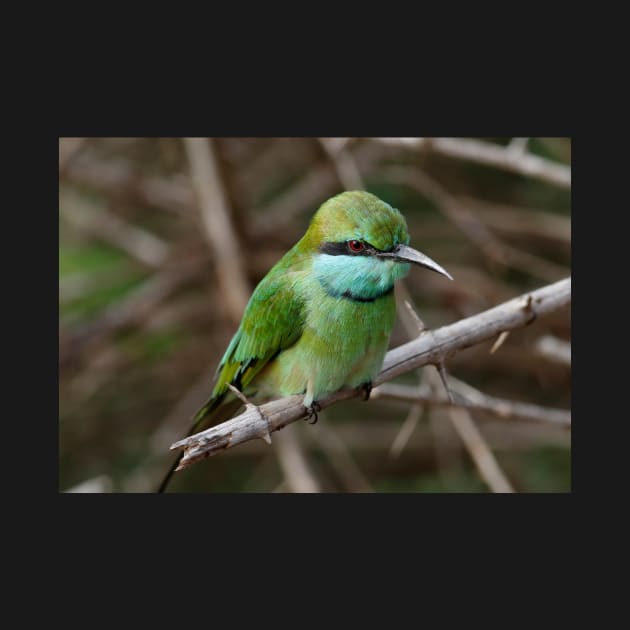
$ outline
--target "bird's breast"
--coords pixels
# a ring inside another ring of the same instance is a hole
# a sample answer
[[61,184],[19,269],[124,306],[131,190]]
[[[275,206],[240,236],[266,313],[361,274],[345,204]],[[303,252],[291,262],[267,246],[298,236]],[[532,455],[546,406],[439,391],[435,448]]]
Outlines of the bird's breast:
[[318,281],[310,285],[306,302],[306,316],[303,333],[294,345],[283,351],[261,372],[256,380],[268,393],[287,395],[306,392],[305,405],[343,387],[356,387],[373,379],[380,369],[387,349],[395,315],[395,303],[392,290],[374,300],[357,300],[344,295],[332,296]]

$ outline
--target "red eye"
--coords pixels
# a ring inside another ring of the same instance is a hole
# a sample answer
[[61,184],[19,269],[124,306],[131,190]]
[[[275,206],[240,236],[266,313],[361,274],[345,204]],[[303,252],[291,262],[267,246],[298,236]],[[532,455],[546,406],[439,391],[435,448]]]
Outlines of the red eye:
[[364,245],[361,241],[355,240],[350,240],[349,242],[348,240],[348,245],[349,249],[353,252],[360,252],[364,249]]

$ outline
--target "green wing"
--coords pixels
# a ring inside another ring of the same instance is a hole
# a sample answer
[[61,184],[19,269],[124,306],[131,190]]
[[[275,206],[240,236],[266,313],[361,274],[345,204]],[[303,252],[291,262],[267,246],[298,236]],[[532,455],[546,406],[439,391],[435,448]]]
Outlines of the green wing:
[[[297,289],[300,273],[286,271],[287,266],[282,259],[258,285],[251,297],[238,330],[232,339],[219,365],[217,380],[211,396],[195,415],[188,436],[200,430],[206,418],[223,403],[228,395],[236,400],[236,396],[228,389],[228,383],[241,390],[247,386],[261,369],[281,351],[289,347],[297,341],[302,333],[304,325],[304,303]],[[184,453],[178,456],[161,482],[158,492],[165,492],[168,484]],[[223,408],[230,405],[226,402]]]
[[222,402],[229,390],[228,383],[242,391],[266,365],[271,360],[281,351],[293,345],[301,336],[304,325],[304,305],[303,300],[297,290],[298,273],[288,272],[280,268],[274,268],[259,284],[251,297],[238,330],[232,339],[219,365],[217,379],[212,395],[195,415],[195,423],[199,423]]

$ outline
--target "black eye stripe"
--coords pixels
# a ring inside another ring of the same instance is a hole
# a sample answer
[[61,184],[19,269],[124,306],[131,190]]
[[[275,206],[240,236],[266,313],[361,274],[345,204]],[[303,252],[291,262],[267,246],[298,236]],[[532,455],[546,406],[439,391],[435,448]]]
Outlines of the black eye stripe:
[[347,242],[325,242],[320,246],[319,251],[322,253],[330,255],[347,255],[348,251]]
[[[350,249],[346,240],[342,242],[325,242],[319,247],[319,251],[324,254],[333,255],[342,255],[365,256],[374,255],[380,253],[384,253],[383,250],[379,250],[365,241],[359,241],[365,245],[363,250],[356,252]],[[389,249],[384,251],[391,251],[393,248]]]

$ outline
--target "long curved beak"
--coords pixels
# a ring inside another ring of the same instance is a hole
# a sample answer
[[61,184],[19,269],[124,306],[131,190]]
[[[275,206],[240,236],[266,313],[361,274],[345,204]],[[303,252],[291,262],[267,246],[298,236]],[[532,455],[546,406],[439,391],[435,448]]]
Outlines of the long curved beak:
[[411,263],[428,268],[452,280],[453,280],[452,276],[438,264],[426,255],[412,248],[405,245],[398,245],[396,249],[391,252],[378,253],[378,257],[391,258],[399,262]]

